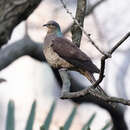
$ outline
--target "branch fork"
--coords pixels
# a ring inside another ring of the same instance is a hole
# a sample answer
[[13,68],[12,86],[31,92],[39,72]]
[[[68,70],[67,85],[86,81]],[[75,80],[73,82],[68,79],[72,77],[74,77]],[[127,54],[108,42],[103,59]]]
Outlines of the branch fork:
[[[107,102],[110,102],[121,103],[125,105],[130,105],[130,100],[126,100],[121,98],[113,97],[108,96],[100,94],[95,91],[94,91],[97,86],[101,83],[104,77],[105,63],[106,59],[111,58],[113,53],[124,41],[128,39],[129,36],[130,38],[130,32],[129,32],[120,40],[119,40],[111,50],[107,52],[102,51],[95,43],[91,38],[89,34],[84,30],[83,26],[81,26],[78,20],[78,19],[75,18],[66,6],[63,0],[60,0],[63,6],[66,11],[71,17],[77,25],[82,31],[89,40],[94,47],[103,55],[101,59],[101,64],[99,77],[98,79],[93,85],[89,86],[89,88],[76,92],[68,92],[70,91],[63,93],[62,92],[62,97],[60,98],[64,99],[68,99],[75,98],[87,95],[88,94],[92,95]],[[77,12],[75,13],[78,13],[78,9],[77,7]],[[65,89],[65,87],[62,88]]]

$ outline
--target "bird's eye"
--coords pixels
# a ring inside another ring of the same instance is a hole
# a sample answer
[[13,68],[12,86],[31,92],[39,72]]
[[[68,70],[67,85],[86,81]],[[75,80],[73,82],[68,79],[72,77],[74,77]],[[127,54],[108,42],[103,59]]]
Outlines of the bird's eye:
[[54,26],[56,25],[52,24],[50,25]]

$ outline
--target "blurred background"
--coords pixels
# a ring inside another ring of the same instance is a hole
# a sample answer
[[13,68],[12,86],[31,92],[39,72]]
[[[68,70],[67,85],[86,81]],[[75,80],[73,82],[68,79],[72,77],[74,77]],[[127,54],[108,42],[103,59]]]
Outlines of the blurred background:
[[[26,55],[19,58],[13,62],[7,67],[0,71],[0,77],[4,78],[8,81],[0,84],[0,130],[5,130],[6,119],[7,113],[7,108],[9,100],[13,100],[15,104],[15,124],[16,130],[24,130],[25,126],[33,101],[36,99],[37,103],[35,120],[33,130],[38,130],[44,121],[46,117],[52,103],[55,99],[57,103],[51,125],[50,126],[50,130],[58,130],[59,127],[63,125],[71,112],[74,106],[77,106],[77,110],[76,115],[71,126],[70,130],[80,130],[94,112],[96,112],[96,117],[91,126],[91,130],[99,130],[109,121],[111,121],[111,117],[107,111],[99,106],[91,103],[81,103],[78,105],[70,100],[62,100],[59,98],[60,94],[60,88],[58,83],[52,70],[47,63],[36,60],[29,56]],[[97,3],[98,1],[102,1],[99,5],[94,8],[90,15],[87,15],[84,21],[84,28],[91,36],[91,37],[99,47],[106,51],[113,47],[115,43],[121,39],[126,33],[130,31],[130,7],[129,9],[130,1],[128,0],[123,1],[121,0],[89,0],[88,3],[87,10]],[[50,20],[56,20],[60,25],[63,32],[68,29],[64,36],[71,40],[71,35],[69,27],[73,22],[72,18],[66,12],[59,0],[43,0],[26,21],[20,23],[14,30],[8,43],[5,47],[12,44],[22,39],[27,35],[36,43],[43,43],[45,35],[47,30],[41,26]],[[112,58],[107,60],[105,71],[105,78],[101,84],[102,88],[110,95],[119,97],[127,99],[130,99],[129,76],[130,78],[130,39],[126,40],[113,55]],[[87,54],[91,57],[94,63],[100,68],[100,62],[101,54],[93,47],[84,34],[83,34],[80,48]],[[77,0],[66,0],[64,1],[68,8],[72,12],[73,16],[75,16]],[[70,72],[73,77],[80,82],[83,86],[88,86],[89,82],[81,75],[76,72]],[[126,106],[122,105],[122,108],[124,112],[125,121],[130,130],[130,108]]]

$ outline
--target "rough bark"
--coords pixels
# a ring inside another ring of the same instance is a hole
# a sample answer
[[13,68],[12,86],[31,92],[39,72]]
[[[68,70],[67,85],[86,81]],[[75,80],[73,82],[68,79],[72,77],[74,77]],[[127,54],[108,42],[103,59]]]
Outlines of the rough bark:
[[17,25],[24,20],[26,20],[28,17],[39,4],[42,1],[40,0],[0,0],[0,47],[5,44],[7,43],[10,38],[11,34],[13,30],[16,26]]
[[[80,25],[81,26],[83,27],[84,20],[86,11],[86,0],[77,0],[77,6],[75,20],[76,18],[79,23]],[[71,28],[72,38],[73,43],[75,43],[79,48],[81,40],[82,36],[82,31],[76,23],[74,23]]]

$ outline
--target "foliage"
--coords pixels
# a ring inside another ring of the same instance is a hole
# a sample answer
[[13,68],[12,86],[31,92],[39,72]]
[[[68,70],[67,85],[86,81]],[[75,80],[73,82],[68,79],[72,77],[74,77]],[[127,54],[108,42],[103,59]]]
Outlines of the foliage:
[[44,122],[44,123],[41,127],[40,129],[43,130],[48,130],[52,119],[55,108],[56,104],[56,102],[54,101],[47,116],[45,121]]
[[35,100],[32,105],[31,111],[29,115],[29,117],[27,121],[26,128],[25,130],[32,130],[33,128],[34,120],[35,116],[36,102]]
[[83,126],[82,130],[89,130],[92,123],[96,115],[96,113],[94,113],[90,118],[87,123]]
[[70,115],[66,121],[64,125],[64,126],[61,127],[60,130],[70,130],[68,129],[72,126],[71,125],[76,113],[76,107],[74,107]]
[[[15,130],[15,106],[13,101],[11,99],[8,104],[8,108],[6,122],[6,130]],[[49,126],[50,127],[54,112],[55,112],[56,102],[57,101],[54,101],[51,107],[45,120],[40,128],[40,130],[49,130]],[[34,101],[32,105],[30,113],[27,121],[25,130],[33,130],[33,126],[35,118],[36,105],[36,101]],[[60,127],[60,130],[69,130],[71,126],[73,121],[76,114],[77,107],[74,107],[72,110],[72,111],[69,116],[64,125]],[[96,113],[94,113],[89,119],[85,125],[83,126],[82,130],[91,130],[91,126],[96,116]],[[111,126],[111,122],[109,122],[105,124],[101,130],[106,130]]]
[[8,104],[8,109],[6,121],[6,130],[14,130],[15,129],[14,126],[15,128],[14,119],[14,114],[15,108],[14,103],[11,99]]

